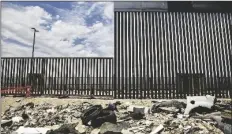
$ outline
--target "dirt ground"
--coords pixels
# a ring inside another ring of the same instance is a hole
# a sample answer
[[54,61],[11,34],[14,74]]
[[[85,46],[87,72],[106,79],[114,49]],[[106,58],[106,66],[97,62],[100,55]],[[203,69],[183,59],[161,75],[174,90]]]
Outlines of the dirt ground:
[[[109,100],[103,99],[83,99],[67,98],[63,99],[55,98],[51,98],[45,97],[47,98],[35,97],[31,98],[15,97],[2,97],[1,100],[1,114],[11,106],[13,107],[28,103],[28,102],[32,102],[35,104],[49,103],[55,105],[73,104],[80,104],[83,102],[88,102],[92,104],[100,104],[104,105],[109,103],[112,102],[118,101],[125,102],[129,102],[134,105],[151,106],[152,106],[152,102],[151,101],[155,99],[147,99],[143,100],[137,99],[116,99],[112,100],[108,99]],[[226,101],[231,101],[231,99],[221,99],[219,100]],[[164,101],[160,99],[158,100],[154,100],[157,101]],[[180,100],[183,101],[187,101],[184,99]]]
[[34,98],[35,97],[31,98],[15,97],[3,97],[5,98],[1,98],[1,114],[11,106],[14,107],[25,104],[29,102],[33,102],[35,104],[49,103],[55,105],[73,104],[80,104],[83,102],[88,102],[92,104],[100,104],[104,105],[109,103],[112,102],[118,101],[125,102],[130,102],[133,104],[147,106],[151,106],[151,100],[125,100],[127,99],[122,100],[118,99],[113,100],[109,100],[93,99],[74,99],[68,98],[64,99],[54,98],[42,98],[38,97]]

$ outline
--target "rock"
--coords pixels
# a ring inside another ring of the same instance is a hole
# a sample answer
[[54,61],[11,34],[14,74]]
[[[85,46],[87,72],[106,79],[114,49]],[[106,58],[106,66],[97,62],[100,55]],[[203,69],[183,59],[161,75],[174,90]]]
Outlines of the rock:
[[123,134],[134,134],[134,133],[128,130],[123,129],[121,132]]
[[191,128],[191,126],[187,126],[183,129],[186,130],[192,129]]
[[77,111],[71,115],[73,115],[73,117],[78,118],[80,118],[81,114],[82,113]]
[[151,109],[152,112],[156,112],[159,107],[174,107],[178,109],[185,108],[186,106],[187,105],[183,102],[177,101],[178,100],[174,100],[170,101],[166,101],[158,102],[153,105]]
[[225,120],[227,120],[225,121],[229,123],[232,124],[232,118],[231,114],[232,116],[232,111],[228,110],[223,110],[221,114],[222,118]]
[[1,120],[1,127],[8,126],[12,125],[13,121],[11,120]]
[[200,127],[192,126],[194,127],[190,126],[188,126],[184,128],[185,132],[185,134],[191,134],[196,132],[202,129],[198,128]]
[[80,120],[78,124],[75,128],[76,131],[77,129],[77,132],[81,134],[85,134],[87,129],[87,127],[81,123],[83,122],[81,121]]
[[184,118],[184,115],[182,114],[177,114],[177,118],[182,119]]
[[18,127],[20,128],[18,129],[11,134],[47,134],[47,132],[51,129],[45,128],[28,128],[21,126],[22,127]]
[[59,128],[55,130],[50,130],[45,134],[79,134],[75,129],[75,124],[65,124],[63,125]]
[[18,100],[15,101],[17,102],[21,102],[22,99],[18,99]]
[[106,110],[117,111],[118,113],[118,109],[117,106],[122,104],[121,103],[120,101],[116,101],[115,103],[109,103],[105,109]]
[[102,124],[100,128],[100,133],[98,134],[122,134],[122,132],[121,132],[123,128],[124,130],[125,126],[122,125],[124,124],[115,124],[107,122],[106,122]]
[[156,134],[161,132],[164,128],[164,126],[162,124],[157,127],[155,129],[154,127],[151,133],[149,134]]
[[22,110],[24,106],[22,105],[18,106],[14,107],[16,108],[11,107],[9,110],[10,111],[14,111],[14,112]]
[[[144,114],[150,114],[150,108],[149,107],[144,107],[144,106],[135,106],[135,105],[131,105],[127,108],[127,112],[133,112],[138,109],[138,110],[142,110],[142,111]],[[143,109],[143,110],[142,110]]]
[[146,120],[145,123],[145,125],[149,127],[153,125],[153,122],[152,122],[148,120]]
[[223,134],[231,134],[232,132],[232,125],[230,124],[228,124],[224,123],[224,128],[221,130],[225,133]]
[[77,123],[80,122],[80,118],[71,118],[71,120],[68,120],[69,124]]
[[137,106],[132,105],[128,107],[127,110],[130,114],[132,118],[137,119],[141,119],[145,116],[149,115],[150,113],[150,108],[147,107]]
[[131,102],[127,102],[123,103],[117,108],[122,109],[126,109],[133,104],[129,103]]
[[51,130],[55,130],[61,127],[60,125],[55,125],[51,126],[47,126],[44,128],[49,128]]
[[25,106],[30,108],[34,108],[34,106],[35,106],[33,102],[30,102],[25,105]]
[[180,110],[175,107],[159,107],[159,109],[165,112],[170,113],[176,113]]
[[51,109],[47,109],[46,112],[49,114],[53,114],[57,111],[56,110],[53,106]]
[[94,129],[91,131],[91,134],[99,134],[100,130],[101,129],[96,129],[98,128]]

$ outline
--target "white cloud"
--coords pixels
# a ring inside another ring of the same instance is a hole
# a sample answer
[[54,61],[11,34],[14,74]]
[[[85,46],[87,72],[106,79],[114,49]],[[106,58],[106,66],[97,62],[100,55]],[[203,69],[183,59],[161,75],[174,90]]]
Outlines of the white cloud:
[[59,19],[61,17],[58,15],[56,15],[56,19]]
[[[38,57],[60,57],[64,56],[68,57],[103,56],[113,56],[113,24],[101,22],[95,22],[91,25],[87,24],[86,14],[89,14],[89,16],[96,14],[95,10],[102,9],[96,12],[104,19],[103,21],[107,22],[113,19],[113,3],[109,2],[96,2],[89,4],[86,2],[82,3],[78,2],[74,2],[72,9],[61,9],[47,5],[47,7],[56,11],[56,13],[54,16],[50,13],[41,7],[37,6],[29,6],[25,7],[18,5],[8,4],[2,8],[2,51],[1,56],[6,57],[30,57],[32,49],[33,33],[30,27],[34,27],[40,31],[36,33],[35,56]],[[75,42],[76,38],[85,39],[80,43]]]

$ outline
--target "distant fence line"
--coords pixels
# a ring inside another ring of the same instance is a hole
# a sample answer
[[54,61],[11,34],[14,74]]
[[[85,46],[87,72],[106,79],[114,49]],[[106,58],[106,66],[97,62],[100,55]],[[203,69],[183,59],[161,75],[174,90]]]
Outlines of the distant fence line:
[[33,94],[38,95],[46,94],[57,95],[61,95],[65,93],[72,95],[89,95],[93,94],[98,95],[112,95],[112,88],[113,83],[112,82],[113,78],[112,73],[112,58],[33,58],[12,58],[2,58],[1,61],[2,68],[1,77],[1,88],[4,89],[8,87],[32,85],[33,89]]

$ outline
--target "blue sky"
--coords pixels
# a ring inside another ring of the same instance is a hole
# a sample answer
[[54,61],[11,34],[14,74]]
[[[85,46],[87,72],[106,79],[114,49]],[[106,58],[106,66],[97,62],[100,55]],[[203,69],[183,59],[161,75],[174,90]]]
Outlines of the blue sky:
[[32,49],[33,33],[30,27],[34,27],[41,32],[36,33],[35,56],[38,57],[90,57],[99,56],[112,57],[113,55],[113,2],[3,2],[2,15],[2,51],[1,56],[6,57],[30,57]]

